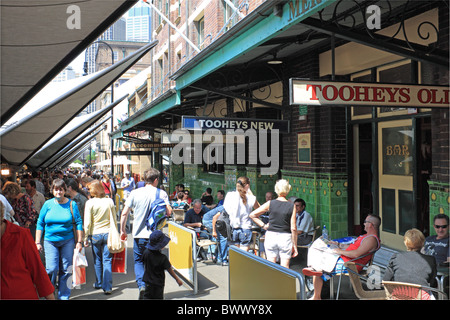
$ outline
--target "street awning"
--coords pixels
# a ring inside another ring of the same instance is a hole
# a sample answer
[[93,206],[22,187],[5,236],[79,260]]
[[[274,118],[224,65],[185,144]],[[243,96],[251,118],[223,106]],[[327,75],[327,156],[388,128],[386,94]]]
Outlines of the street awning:
[[90,147],[89,143],[85,145],[77,151],[71,155],[63,161],[59,163],[57,163],[53,166],[50,168],[54,168],[57,166],[59,166],[61,168],[63,168],[67,166],[67,164],[72,162],[77,159],[82,154],[87,151]]
[[154,47],[157,43],[157,40],[141,48],[132,54],[109,67],[95,74],[79,85],[62,94],[56,99],[14,123],[12,123],[0,132],[2,151],[2,160],[12,165],[23,165],[29,158],[33,154],[43,146],[60,130],[68,123],[101,93]]
[[95,125],[94,127],[90,128],[80,135],[75,139],[63,147],[63,148],[39,165],[39,167],[44,168],[46,168],[51,164],[55,162],[59,159],[65,156],[68,152],[73,151],[74,146],[79,146],[80,143],[87,137],[100,128],[106,121],[110,119],[110,115]]
[[68,163],[72,162],[72,156],[78,153],[81,149],[85,149],[86,146],[90,146],[91,142],[95,137],[95,136],[103,130],[103,128],[99,128],[99,129],[89,135],[77,144],[64,154],[51,163],[46,167],[51,168],[53,168],[59,166],[63,163]]
[[0,78],[1,98],[1,112],[0,116],[1,126],[5,123],[36,94],[43,88],[79,55],[111,25],[137,3],[137,0],[92,0],[88,1],[70,0],[28,0],[24,1],[10,0],[2,0],[0,6],[1,35],[0,35],[1,74]]
[[127,94],[108,106],[93,113],[82,116],[76,117],[67,125],[45,145],[27,160],[26,165],[34,168],[40,166],[66,146],[99,120],[107,113],[127,97]]
[[[116,165],[129,165],[138,164],[137,162],[130,160],[123,156],[113,157],[113,164]],[[93,165],[96,166],[111,166],[111,159],[107,159],[105,160],[104,160]]]

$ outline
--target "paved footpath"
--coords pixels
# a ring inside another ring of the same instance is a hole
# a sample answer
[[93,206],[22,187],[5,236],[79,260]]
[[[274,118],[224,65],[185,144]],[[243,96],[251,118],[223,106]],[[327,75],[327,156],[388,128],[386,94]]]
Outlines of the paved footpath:
[[[197,263],[198,275],[198,292],[195,296],[192,289],[186,285],[179,287],[174,279],[166,272],[165,300],[228,300],[228,266],[223,266],[214,264],[210,261]],[[136,285],[134,274],[133,247],[133,243],[131,235],[129,235],[127,245],[127,274],[113,274],[113,289],[111,295],[105,295],[101,289],[97,290],[93,288],[95,277],[92,251],[91,247],[86,248],[86,254],[88,261],[87,275],[86,276],[87,280],[86,284],[81,286],[81,289],[72,289],[71,300],[138,300],[138,289]],[[352,292],[349,284],[348,277],[344,277],[342,281],[340,299],[357,299]],[[298,257],[292,260],[290,268],[300,273],[306,259],[306,251],[302,251]],[[167,248],[162,251],[167,254]],[[335,284],[335,289],[337,286],[337,278]]]

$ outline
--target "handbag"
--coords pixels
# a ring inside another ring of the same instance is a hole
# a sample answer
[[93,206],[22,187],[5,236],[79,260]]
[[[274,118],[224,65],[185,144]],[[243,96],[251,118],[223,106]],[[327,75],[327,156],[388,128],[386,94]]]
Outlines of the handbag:
[[76,223],[74,217],[72,204],[73,202],[72,200],[68,200],[70,201],[70,209],[72,217],[72,223],[73,227],[74,239],[75,243],[77,243],[78,235],[77,237]]
[[115,221],[111,209],[110,211],[110,228],[107,241],[107,246],[110,253],[118,253],[122,252],[125,248],[125,242],[120,239],[120,235],[117,229]]

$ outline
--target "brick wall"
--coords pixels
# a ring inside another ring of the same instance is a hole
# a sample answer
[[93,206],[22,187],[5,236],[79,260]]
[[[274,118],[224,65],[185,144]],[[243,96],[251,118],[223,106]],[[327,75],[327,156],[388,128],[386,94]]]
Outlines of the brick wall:
[[[289,170],[301,170],[307,172],[329,172],[331,173],[346,172],[346,145],[345,114],[346,110],[344,107],[328,106],[307,106],[308,113],[305,120],[299,120],[299,106],[290,106],[288,97],[289,87],[284,90],[285,97],[283,102],[287,110],[284,115],[291,120],[291,133],[283,136],[283,168]],[[296,65],[289,66],[289,70],[285,70],[285,87],[290,78],[296,77],[301,78],[318,79],[319,69],[318,52],[313,52],[309,54],[302,56],[301,62]],[[298,164],[297,147],[297,132],[310,131],[312,144],[311,157],[312,163],[309,165]]]
[[[449,138],[449,128],[450,118],[449,110],[434,109],[432,112],[432,126],[432,173],[431,180],[449,183],[450,179]],[[449,51],[449,10],[444,5],[439,12],[439,48],[447,52]],[[432,84],[444,85],[449,86],[449,70],[441,67],[431,66],[431,74],[433,75]]]

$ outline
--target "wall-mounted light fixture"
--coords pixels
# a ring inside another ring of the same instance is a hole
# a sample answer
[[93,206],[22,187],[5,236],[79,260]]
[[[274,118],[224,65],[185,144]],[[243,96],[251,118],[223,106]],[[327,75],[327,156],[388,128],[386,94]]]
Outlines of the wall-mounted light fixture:
[[277,53],[273,54],[273,59],[272,59],[266,62],[269,64],[275,65],[276,64],[282,64],[283,62],[282,60],[278,59],[277,58],[277,54],[275,54]]
[[11,172],[10,173],[10,169],[6,166],[8,165],[3,164],[2,163],[1,168],[0,174],[3,176],[9,176]]

